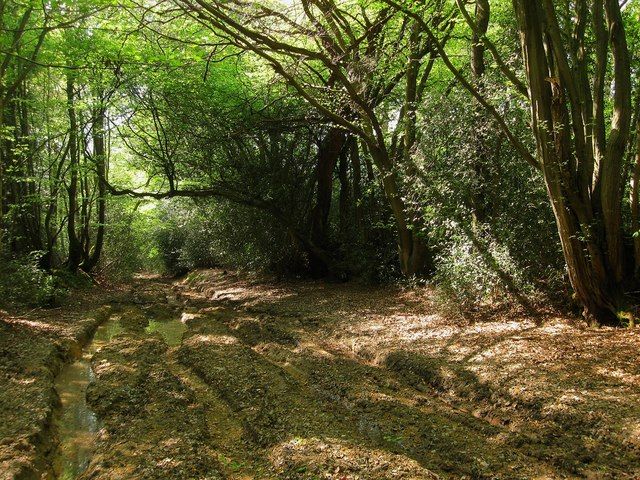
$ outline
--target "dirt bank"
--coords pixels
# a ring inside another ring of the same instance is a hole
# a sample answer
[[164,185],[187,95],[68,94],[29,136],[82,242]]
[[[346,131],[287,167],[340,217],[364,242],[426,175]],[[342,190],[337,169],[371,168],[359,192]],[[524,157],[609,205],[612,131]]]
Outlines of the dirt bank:
[[82,347],[92,335],[98,325],[109,316],[109,306],[96,308],[96,305],[107,304],[111,294],[103,293],[99,295],[92,292],[90,296],[78,295],[74,302],[57,309],[47,310],[36,310],[18,316],[0,312],[0,479],[18,479],[38,478],[48,467],[46,460],[55,440],[55,433],[52,429],[53,414],[59,403],[54,387],[54,381],[63,364],[78,355]]

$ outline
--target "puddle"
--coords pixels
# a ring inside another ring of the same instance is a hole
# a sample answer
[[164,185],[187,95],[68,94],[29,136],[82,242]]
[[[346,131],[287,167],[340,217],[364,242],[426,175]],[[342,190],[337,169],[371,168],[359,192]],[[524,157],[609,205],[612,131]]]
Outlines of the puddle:
[[123,331],[118,318],[114,316],[107,321],[97,329],[92,341],[83,351],[82,357],[76,361],[64,367],[55,382],[55,387],[61,401],[62,407],[55,421],[60,443],[53,461],[53,470],[56,478],[60,480],[70,480],[75,478],[87,468],[92,454],[93,444],[98,427],[98,422],[96,416],[89,408],[86,402],[86,389],[93,377],[90,361],[93,354],[101,347],[106,344],[116,335]]
[[[98,328],[92,340],[84,350],[80,359],[64,367],[56,380],[55,387],[61,400],[62,408],[54,421],[60,442],[52,462],[54,477],[59,480],[73,480],[85,471],[92,457],[94,443],[99,426],[98,419],[88,406],[86,400],[86,390],[94,376],[91,366],[91,358],[99,349],[110,342],[113,337],[124,331],[119,316],[113,316]],[[158,332],[169,346],[178,346],[187,327],[180,319],[150,319],[145,331],[149,333]]]
[[91,380],[92,374],[88,360],[90,356],[86,358],[84,358],[64,368],[56,382],[56,387],[62,403],[62,414],[56,421],[60,444],[53,463],[53,468],[56,478],[64,480],[73,479],[87,468],[91,456],[93,439],[98,425],[96,415],[87,408],[85,395],[87,386]]
[[181,343],[183,334],[187,331],[187,326],[179,320],[174,319],[168,320],[163,320],[149,319],[149,325],[144,329],[148,333],[158,332],[163,338],[166,343],[171,347],[177,346]]

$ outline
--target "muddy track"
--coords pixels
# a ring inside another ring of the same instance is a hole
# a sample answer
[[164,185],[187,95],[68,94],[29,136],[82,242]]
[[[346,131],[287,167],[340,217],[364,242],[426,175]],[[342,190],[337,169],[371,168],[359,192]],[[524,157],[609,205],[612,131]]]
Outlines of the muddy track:
[[[193,304],[186,309],[165,284],[146,285],[138,307],[125,306],[119,317],[125,331],[92,357],[95,379],[88,391],[89,404],[102,422],[92,461],[80,479],[149,478],[391,478],[424,479],[442,477],[463,478],[523,478],[550,471],[542,463],[505,446],[500,440],[501,428],[440,401],[431,389],[417,388],[410,378],[393,368],[375,367],[324,349],[305,331],[314,319],[244,308],[241,302],[230,302],[221,299]],[[178,346],[169,346],[161,334],[147,332],[150,318],[180,318],[188,326]]]
[[[350,286],[296,285],[292,289],[215,271],[174,283],[150,279],[137,280],[132,292],[109,306],[118,328],[90,357],[93,378],[86,391],[87,406],[98,422],[86,466],[57,476],[66,479],[334,479],[338,480],[464,478],[632,478],[640,472],[638,444],[626,434],[636,412],[632,403],[608,424],[587,422],[591,419],[613,418],[598,403],[582,407],[590,409],[589,418],[564,410],[550,415],[543,390],[534,396],[517,382],[532,382],[531,377],[510,379],[507,390],[468,367],[460,357],[428,354],[428,345],[408,341],[425,335],[425,322],[402,316],[409,307],[398,300],[371,308],[371,289]],[[31,450],[32,465],[46,466],[44,456],[51,447]],[[50,430],[43,429],[41,444],[54,445]],[[543,373],[568,375],[559,364]],[[457,351],[473,351],[477,347],[468,343],[456,346]],[[630,348],[629,337],[621,337],[616,348]],[[14,471],[5,478],[30,478]],[[5,444],[5,451],[16,453],[21,449]],[[639,392],[625,387],[626,399]],[[446,349],[454,345],[455,336],[445,342]],[[500,345],[503,337],[492,337],[490,342]],[[559,388],[556,383],[541,383],[542,387]],[[48,460],[60,460],[60,451]]]

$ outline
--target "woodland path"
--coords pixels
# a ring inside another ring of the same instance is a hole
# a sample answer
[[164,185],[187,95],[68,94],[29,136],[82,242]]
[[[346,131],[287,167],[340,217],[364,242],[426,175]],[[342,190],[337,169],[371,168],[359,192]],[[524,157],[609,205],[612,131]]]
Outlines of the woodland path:
[[118,329],[89,359],[95,376],[87,391],[87,405],[99,422],[87,468],[78,475],[57,478],[106,479],[255,479],[606,478],[637,478],[640,472],[640,340],[636,330],[582,329],[566,319],[548,317],[538,322],[495,314],[492,319],[471,323],[438,315],[429,290],[366,287],[352,283],[334,284],[316,281],[279,281],[272,278],[212,270],[196,272],[178,282],[142,277],[121,291],[97,294],[100,298],[61,310],[54,320],[47,311],[23,317],[3,317],[0,341],[2,364],[0,478],[29,478],[30,471],[46,470],[46,457],[55,458],[56,409],[51,408],[51,379],[105,317]]

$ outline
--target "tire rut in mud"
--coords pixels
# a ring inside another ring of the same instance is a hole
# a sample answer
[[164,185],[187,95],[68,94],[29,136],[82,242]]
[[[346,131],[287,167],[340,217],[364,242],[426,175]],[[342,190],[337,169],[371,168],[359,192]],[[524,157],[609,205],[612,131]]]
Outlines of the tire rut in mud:
[[143,332],[145,323],[141,315],[124,313],[121,321],[127,332],[117,337],[95,354],[92,360],[95,378],[87,393],[89,403],[101,422],[102,427],[96,443],[95,454],[86,472],[79,477],[83,479],[159,479],[170,478],[181,479],[194,478],[211,480],[223,478],[216,454],[210,447],[211,440],[207,425],[205,408],[199,403],[193,390],[172,372],[168,364],[167,345],[158,334],[149,335]]
[[[403,370],[392,365],[371,366],[358,359],[327,351],[310,336],[304,319],[293,316],[278,317],[277,312],[254,312],[239,305],[219,305],[214,302],[199,312],[181,316],[189,327],[180,346],[170,349],[158,334],[144,332],[148,321],[141,308],[123,315],[122,322],[127,331],[93,357],[96,380],[89,390],[89,402],[103,424],[94,459],[82,479],[140,478],[145,479],[186,478],[210,479],[221,478],[301,479],[324,478],[372,479],[487,478],[527,478],[548,473],[547,467],[504,444],[502,428],[450,407],[439,399],[436,390],[418,388]],[[170,306],[147,301],[157,314]]]

